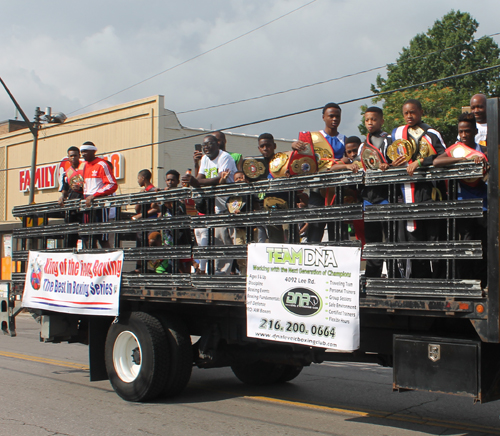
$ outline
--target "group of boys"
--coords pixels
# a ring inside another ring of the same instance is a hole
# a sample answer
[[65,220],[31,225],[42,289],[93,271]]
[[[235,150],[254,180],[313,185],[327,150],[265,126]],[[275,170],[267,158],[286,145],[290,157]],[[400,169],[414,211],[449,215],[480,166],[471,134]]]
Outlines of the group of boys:
[[[447,148],[440,133],[422,121],[423,111],[421,103],[414,99],[407,100],[402,108],[405,125],[395,128],[390,135],[383,131],[383,110],[377,107],[370,107],[363,113],[367,135],[363,143],[356,137],[347,137],[338,130],[341,120],[341,107],[333,102],[323,108],[324,129],[317,132],[303,132],[299,138],[314,138],[310,143],[299,139],[292,144],[292,149],[300,153],[319,142],[330,147],[332,158],[329,170],[350,170],[357,172],[361,166],[370,169],[369,159],[378,156],[377,169],[384,171],[391,167],[405,167],[411,177],[417,169],[432,166],[444,166],[467,160],[480,164],[487,161],[486,150],[486,96],[479,94],[471,98],[471,113],[463,113],[458,120],[458,141],[460,148],[469,150],[454,154],[455,145]],[[233,183],[235,174],[239,174],[243,182],[247,180],[230,155],[222,150],[216,134],[204,137],[202,152],[195,152],[194,159],[199,162],[199,170],[193,175],[185,175],[181,181],[194,187],[213,186],[222,183]],[[400,198],[404,203],[416,203],[436,201],[444,196],[447,186],[430,182],[409,182],[401,185]],[[415,221],[409,220],[398,228],[398,241],[436,241],[440,239],[440,226],[432,221]],[[443,272],[440,261],[415,260],[406,264],[406,268],[400,271],[403,277],[441,277]],[[458,220],[457,227],[461,239],[478,239],[483,241],[483,254],[486,254],[486,218],[478,220]],[[483,179],[458,181],[458,199],[483,198],[483,211],[487,212],[486,185]],[[362,186],[359,192],[359,199],[364,207],[389,203],[388,185],[371,186]],[[272,134],[264,133],[258,138],[258,148],[264,160],[265,177],[273,178],[270,166],[275,155],[276,147]],[[364,222],[363,242],[370,243],[383,242],[387,237],[387,223],[377,222]],[[301,194],[297,200],[297,207],[321,207],[328,203],[324,190],[311,189],[309,195]],[[310,243],[321,242],[327,223],[303,223],[300,231]],[[260,241],[285,242],[282,226],[276,228],[268,227]],[[365,277],[382,277],[383,260],[367,260]],[[217,228],[215,239],[218,245],[232,244],[234,239],[231,233],[235,229]],[[217,198],[216,213],[227,212],[226,198]],[[230,269],[231,260],[225,260],[216,268],[216,272],[227,273]],[[392,148],[392,153],[387,154],[391,144],[399,140],[402,145]],[[334,237],[329,227],[329,239]],[[462,277],[466,278],[467,272],[461,271]],[[403,144],[414,144],[410,148]]]
[[[113,173],[113,169],[110,163],[102,158],[96,157],[97,148],[93,142],[88,141],[83,143],[79,150],[76,146],[70,147],[67,152],[67,159],[62,162],[61,166],[63,169],[60,182],[60,188],[61,196],[58,201],[61,206],[66,199],[84,199],[87,208],[91,206],[93,199],[111,195],[117,190],[118,186]],[[90,212],[80,213],[75,211],[70,214],[70,222],[90,222],[91,218]],[[106,222],[109,218],[109,209],[95,209],[93,219],[98,222]],[[110,248],[109,238],[107,234],[95,235],[94,242],[98,241],[102,248]],[[78,235],[69,235],[68,246],[76,246]],[[83,162],[80,160],[83,156]]]
[[[389,134],[382,130],[384,121],[382,109],[373,106],[365,110],[364,119],[367,135],[363,144],[358,137],[347,137],[339,132],[342,112],[340,106],[334,103],[325,104],[322,113],[325,128],[317,132],[301,132],[298,141],[293,142],[292,150],[302,154],[308,147],[316,151],[316,146],[329,149],[329,170],[350,170],[356,173],[361,167],[372,169],[374,155],[378,170],[384,171],[391,167],[405,167],[411,177],[417,169],[432,166],[445,166],[469,159],[478,164],[486,161],[486,96],[479,94],[471,98],[471,113],[463,113],[458,119],[458,143],[447,148],[439,132],[422,122],[423,108],[419,100],[407,99],[402,108],[405,125],[397,127]],[[194,153],[194,174],[188,173],[181,177],[177,171],[171,169],[166,176],[166,189],[177,187],[180,182],[185,186],[202,187],[230,183],[249,183],[242,169],[243,159],[241,154],[226,152],[226,137],[221,131],[204,137],[201,150]],[[95,157],[96,147],[91,143],[86,143],[78,150],[75,146],[68,150],[69,167],[66,171],[61,201],[66,198],[85,198],[88,207],[95,197],[112,194],[118,186],[106,161]],[[446,187],[430,182],[409,182],[401,185],[400,197],[404,203],[430,202],[443,197]],[[431,221],[409,221],[398,228],[398,239],[402,241],[436,241],[440,239],[440,227]],[[276,144],[271,134],[264,133],[258,137],[258,148],[263,160],[263,177],[271,179],[275,176],[271,170],[276,154]],[[461,239],[478,239],[483,241],[483,253],[486,253],[486,218],[478,220],[459,220],[457,225]],[[400,273],[405,277],[439,277],[442,272],[438,261],[417,260],[406,264],[406,270]],[[357,195],[364,207],[389,203],[388,185],[361,186]],[[459,180],[457,199],[483,198],[483,209],[486,214],[486,184],[482,179],[472,180]],[[246,232],[242,229],[227,227],[215,227],[214,240],[216,245],[246,244]],[[324,189],[311,189],[308,194],[302,193],[297,196],[297,207],[318,207],[330,204]],[[383,242],[387,237],[387,223],[366,221],[364,225],[363,243]],[[245,202],[232,197],[220,196],[215,198],[215,214],[244,212]],[[282,243],[286,241],[282,225],[257,228],[256,242]],[[322,240],[327,222],[319,223],[302,223],[299,229],[304,242],[316,243]],[[260,208],[287,208],[288,194],[279,193],[251,201],[254,210]],[[383,260],[367,260],[365,277],[381,277]],[[151,182],[151,174],[147,169],[139,173],[138,182],[146,193],[156,189]],[[230,274],[233,266],[233,259],[216,259],[215,274]],[[209,240],[207,228],[194,229],[198,246],[207,246]],[[157,217],[160,213],[160,207],[153,203],[148,209],[146,216]],[[200,261],[199,272],[205,272],[207,261]],[[133,219],[143,218],[143,212],[138,208]],[[158,235],[150,235],[154,245],[159,243]],[[328,234],[333,241],[333,226],[328,225]],[[80,150],[85,161],[82,167],[79,157]],[[238,267],[244,274],[245,266],[242,261]],[[198,208],[198,214],[208,213],[204,208]],[[460,153],[455,153],[456,147],[462,147]],[[462,272],[463,278],[468,274]]]
[[[458,120],[458,143],[447,148],[439,132],[422,122],[423,110],[421,103],[417,100],[411,99],[405,102],[402,108],[405,125],[395,128],[390,135],[383,131],[383,111],[376,107],[369,107],[364,114],[364,118],[367,136],[358,153],[363,166],[369,169],[373,163],[373,157],[376,156],[376,168],[384,172],[390,167],[406,167],[408,173],[411,177],[417,169],[432,166],[444,166],[472,159],[477,165],[487,161],[486,146],[486,96],[479,94],[471,98],[471,113],[463,113]],[[481,240],[483,244],[483,261],[475,261],[466,268],[458,268],[462,278],[480,278],[484,287],[486,282],[485,261],[487,237],[486,218],[487,206],[486,202],[487,190],[486,184],[482,178],[459,180],[457,200],[480,197],[483,201],[483,218],[475,220],[457,220],[457,230],[462,240]],[[431,182],[403,183],[399,194],[404,203],[417,203],[435,201],[444,195],[446,188],[444,184],[435,184]],[[432,221],[409,221],[398,228],[398,240],[403,241],[436,241],[440,239],[440,225]],[[341,109],[331,104],[322,109],[326,128],[319,132],[330,144],[336,159],[340,157],[342,149],[338,143],[346,142],[346,153],[348,140],[338,132],[341,116]],[[415,260],[406,262],[406,268],[400,272],[403,277],[441,277],[443,272],[442,261]],[[388,185],[363,186],[359,193],[364,208],[373,205],[388,204]],[[387,223],[365,221],[364,226],[364,243],[382,242],[387,236]],[[381,277],[383,260],[367,260],[365,277]],[[304,150],[308,144],[294,143],[294,149]],[[339,165],[333,164],[331,170],[342,169],[342,161],[338,160]],[[323,224],[317,237],[322,236]],[[316,194],[319,205],[322,199]],[[353,166],[352,171],[359,170]]]
[[[140,204],[135,205],[135,214],[131,216],[131,220],[157,218],[165,216],[186,215],[186,206],[184,202],[178,202],[176,211],[172,202],[165,202],[163,205],[153,202],[144,205]],[[176,235],[173,230],[166,228],[160,232],[154,231],[147,234],[146,244],[151,247],[156,246],[191,245],[191,234],[190,229],[179,229]],[[146,265],[146,272],[167,273],[172,273],[174,263],[169,259],[161,259],[150,259]],[[142,188],[140,192],[155,192],[159,190],[152,182],[152,174],[147,168],[139,172],[137,178],[138,184]],[[165,176],[165,190],[177,188],[180,182],[180,173],[173,169],[167,172]],[[188,274],[193,266],[197,272],[200,269],[198,263],[191,258],[179,260],[178,265],[179,272]],[[136,238],[137,246],[143,246],[143,233],[137,233]],[[134,272],[137,273],[141,272],[142,262],[138,261]]]

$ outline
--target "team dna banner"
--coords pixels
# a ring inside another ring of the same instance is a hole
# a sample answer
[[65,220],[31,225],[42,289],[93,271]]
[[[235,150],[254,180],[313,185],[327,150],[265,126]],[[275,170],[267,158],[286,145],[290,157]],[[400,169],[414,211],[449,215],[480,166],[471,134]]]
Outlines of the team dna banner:
[[30,251],[22,304],[23,307],[34,309],[43,309],[59,312],[88,315],[117,316],[119,311],[119,301],[121,277],[123,262],[123,251],[118,251],[94,254],[53,253]]
[[309,346],[348,351],[359,349],[359,292],[360,248],[348,247],[278,244],[248,244],[248,257],[246,303],[247,313],[247,336],[265,340],[294,343]]

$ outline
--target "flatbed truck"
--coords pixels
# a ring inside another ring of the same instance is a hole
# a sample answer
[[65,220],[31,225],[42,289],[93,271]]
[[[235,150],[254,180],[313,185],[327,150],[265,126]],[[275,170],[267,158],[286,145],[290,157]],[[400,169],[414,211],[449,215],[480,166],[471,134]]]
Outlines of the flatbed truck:
[[[393,368],[393,389],[435,391],[468,396],[481,403],[500,399],[500,362],[499,189],[500,100],[496,98],[487,101],[488,137],[488,207],[487,286],[482,287],[480,280],[460,280],[457,260],[483,258],[482,241],[464,241],[457,238],[456,220],[480,218],[483,213],[481,199],[456,201],[457,180],[483,176],[483,166],[468,162],[442,168],[418,169],[411,178],[404,169],[358,172],[333,172],[205,188],[183,187],[166,191],[97,198],[90,210],[117,207],[117,219],[106,223],[72,224],[68,218],[72,211],[90,211],[78,200],[67,201],[62,208],[55,202],[14,207],[13,215],[22,220],[22,227],[14,231],[13,262],[20,266],[0,298],[0,324],[3,332],[15,336],[15,317],[20,311],[29,251],[72,252],[76,249],[66,247],[68,235],[76,233],[91,239],[100,232],[114,235],[114,250],[123,250],[125,261],[142,262],[141,273],[121,273],[120,313],[115,317],[61,313],[48,310],[33,310],[41,325],[41,340],[47,342],[77,342],[88,344],[91,381],[109,379],[117,394],[129,401],[142,401],[179,394],[188,383],[193,366],[208,368],[230,366],[241,382],[260,385],[287,382],[298,376],[304,366],[325,361],[372,362]],[[247,246],[214,246],[214,228],[219,227],[246,227],[249,242],[256,226],[288,224],[288,243],[298,242],[297,223],[326,221],[332,230],[329,241],[317,246],[359,246],[359,241],[344,238],[343,223],[361,219],[388,223],[388,236],[386,242],[366,244],[362,253],[363,259],[384,259],[387,266],[387,278],[360,278],[359,302],[360,342],[357,350],[331,352],[325,348],[247,337],[247,300],[245,275],[214,275],[214,261],[220,258],[243,259],[247,254]],[[288,194],[290,208],[285,210],[257,210],[239,214],[178,215],[132,221],[119,210],[128,205],[142,204],[144,213],[152,202],[163,204],[204,198],[212,211],[215,197],[234,195],[245,196],[250,199],[259,194],[271,195],[276,192]],[[209,228],[209,245],[205,247],[186,245],[147,247],[147,233],[167,228],[175,233],[183,229]],[[447,195],[440,201],[412,204],[398,203],[398,186],[403,182],[444,181],[448,184]],[[400,242],[397,237],[397,224],[405,220],[434,220],[445,229],[446,237],[436,242]],[[389,185],[390,204],[369,206],[364,210],[360,203],[343,204],[344,191],[348,186],[361,185]],[[185,258],[208,259],[208,274],[158,274],[145,272],[145,262],[158,257],[172,259],[174,271],[178,271],[178,262]],[[397,262],[408,259],[441,260],[445,265],[445,278],[401,278]],[[316,188],[335,191],[335,204],[322,207],[301,209],[294,207],[297,192]],[[125,240],[135,240],[137,234],[142,235],[143,246],[131,247]],[[106,250],[84,249],[81,253],[98,253]],[[47,240],[56,240],[55,248],[47,248]]]

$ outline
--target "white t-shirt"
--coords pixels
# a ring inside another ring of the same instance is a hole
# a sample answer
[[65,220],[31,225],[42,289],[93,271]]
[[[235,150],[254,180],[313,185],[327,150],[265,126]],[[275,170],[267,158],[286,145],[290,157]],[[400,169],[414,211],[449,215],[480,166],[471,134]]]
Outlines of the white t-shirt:
[[[234,174],[238,171],[234,160],[229,153],[222,150],[219,150],[218,156],[212,160],[206,155],[203,156],[200,163],[199,174],[203,174],[208,179],[214,178],[218,176],[220,171],[229,170],[231,171],[227,178],[227,183],[234,183]],[[226,203],[227,197],[217,197],[215,203],[215,210],[216,214],[225,212],[227,209]]]
[[230,170],[231,172],[227,179],[227,183],[234,183],[234,173],[238,171],[235,163],[233,159],[230,154],[222,150],[219,150],[219,154],[214,160],[210,160],[210,158],[206,155],[203,156],[200,163],[199,173],[203,174],[207,179],[218,177],[219,171]]
[[[487,123],[479,124],[481,123],[476,123],[477,128],[478,132],[475,137],[475,142],[480,146],[486,147],[487,129]],[[480,148],[479,151],[481,151]]]

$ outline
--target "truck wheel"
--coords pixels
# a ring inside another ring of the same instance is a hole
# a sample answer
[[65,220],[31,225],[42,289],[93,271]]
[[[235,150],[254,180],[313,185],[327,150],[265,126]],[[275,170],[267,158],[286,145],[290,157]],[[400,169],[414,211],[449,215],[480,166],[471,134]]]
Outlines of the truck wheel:
[[171,397],[179,394],[187,385],[191,376],[193,364],[193,354],[190,335],[185,323],[179,318],[165,314],[160,314],[158,317],[164,328],[169,346],[169,365],[168,378],[162,394],[165,397]]
[[116,393],[125,400],[137,402],[144,401],[157,397],[163,390],[167,381],[168,371],[168,344],[165,330],[158,319],[144,312],[134,312],[118,317],[118,322],[111,324],[107,336],[105,346],[105,357],[106,367],[111,384]]
[[279,382],[284,373],[284,365],[280,365],[276,363],[261,361],[250,363],[240,363],[232,365],[231,368],[235,375],[241,382],[252,385],[267,385]]
[[284,383],[292,380],[296,378],[301,372],[303,368],[303,366],[302,365],[298,366],[290,365],[283,365],[284,369],[282,376],[278,379],[277,383]]

